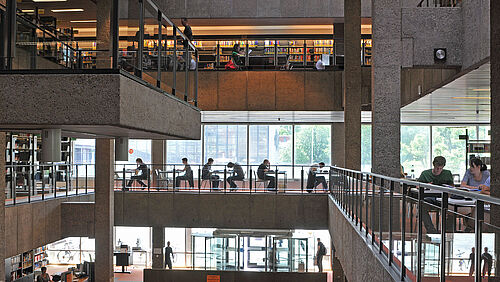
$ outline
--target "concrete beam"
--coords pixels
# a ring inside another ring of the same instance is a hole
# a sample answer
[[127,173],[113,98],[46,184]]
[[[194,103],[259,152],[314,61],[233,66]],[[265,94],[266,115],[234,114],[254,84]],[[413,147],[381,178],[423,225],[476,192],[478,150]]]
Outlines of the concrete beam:
[[[0,106],[0,129],[23,129],[60,128],[64,131],[92,134],[111,137],[120,136],[134,138],[163,139],[200,139],[201,116],[198,109],[165,93],[138,81],[128,75],[118,73],[98,74],[6,74],[0,75],[0,98],[3,102]],[[19,111],[24,112],[20,116]]]

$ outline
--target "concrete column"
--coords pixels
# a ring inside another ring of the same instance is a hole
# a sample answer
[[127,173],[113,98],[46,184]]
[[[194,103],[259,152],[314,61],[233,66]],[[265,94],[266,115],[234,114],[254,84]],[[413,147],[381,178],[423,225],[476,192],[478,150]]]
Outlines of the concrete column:
[[372,49],[373,53],[372,76],[372,172],[393,177],[400,177],[400,143],[401,71],[401,7],[400,0],[378,0],[372,2],[372,31],[373,45]]
[[97,68],[111,68],[111,57],[112,43],[111,26],[111,22],[112,0],[98,0],[96,4],[97,4],[96,40],[96,46],[97,50],[110,50],[105,52],[98,52],[96,59]]
[[157,268],[158,269],[163,269],[165,265],[164,262],[164,248],[166,244],[165,243],[165,228],[161,226],[153,226],[152,228],[153,232],[152,241],[153,250],[152,267],[153,269]]
[[345,63],[344,70],[344,117],[345,139],[344,145],[345,147],[345,167],[350,169],[361,170],[361,46],[361,0],[344,0],[344,16],[345,22],[344,29],[345,45],[344,50],[345,55],[344,59]]
[[[0,197],[0,282],[5,278],[5,261],[6,255],[5,234],[5,192],[1,190]],[[5,189],[6,185],[5,179],[6,175],[6,158],[5,154],[6,150],[6,132],[0,132],[0,185],[1,189]]]
[[[500,114],[500,54],[496,52],[491,52],[490,56],[491,70],[491,140],[491,185],[490,190],[492,196],[500,198]],[[495,50],[500,45],[500,1],[490,1],[490,45],[491,50]],[[490,213],[491,223],[495,226],[500,227],[500,207],[492,204]],[[497,228],[495,236],[495,253],[497,257],[496,263],[497,275],[498,276],[498,270],[500,270],[500,261],[498,257],[500,253],[500,233]]]
[[96,282],[114,282],[113,254],[113,237],[114,215],[114,200],[113,183],[114,161],[114,139],[96,139],[96,155],[95,174],[96,178],[95,200],[95,245],[96,255],[95,264]]
[[345,152],[344,139],[345,141],[344,123],[333,123],[332,128],[331,144],[332,164],[339,167],[345,167]]
[[[153,171],[157,169],[160,170],[164,170],[163,166],[166,162],[166,140],[152,140],[152,155]],[[159,187],[156,174],[153,173],[153,184],[155,187]]]
[[192,267],[191,261],[192,263],[192,255],[193,257],[192,251],[193,253],[192,246],[192,228],[186,228],[185,231],[185,251],[187,254],[185,258],[186,260],[186,265],[191,265]]

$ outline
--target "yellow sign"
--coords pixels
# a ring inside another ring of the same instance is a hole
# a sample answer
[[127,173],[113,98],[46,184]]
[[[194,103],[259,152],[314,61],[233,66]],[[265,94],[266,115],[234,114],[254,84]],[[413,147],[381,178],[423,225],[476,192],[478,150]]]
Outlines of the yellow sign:
[[220,275],[207,275],[207,282],[220,282]]

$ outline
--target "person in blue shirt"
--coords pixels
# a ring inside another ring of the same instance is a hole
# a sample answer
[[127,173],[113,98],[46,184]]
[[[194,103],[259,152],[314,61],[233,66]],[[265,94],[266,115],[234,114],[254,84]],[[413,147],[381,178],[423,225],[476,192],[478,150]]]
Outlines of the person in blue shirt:
[[470,161],[470,168],[467,170],[461,183],[461,187],[472,189],[476,189],[485,184],[487,179],[491,176],[486,166],[480,159],[476,158],[472,158]]

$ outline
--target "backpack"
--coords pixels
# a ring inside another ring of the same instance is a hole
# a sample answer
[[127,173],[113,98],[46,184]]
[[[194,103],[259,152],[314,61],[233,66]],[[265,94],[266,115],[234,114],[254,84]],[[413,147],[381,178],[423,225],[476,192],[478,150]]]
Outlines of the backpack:
[[232,60],[229,60],[225,66],[225,69],[228,70],[236,70],[237,68],[235,64],[234,64]]
[[326,249],[326,248],[323,243],[322,245],[321,243],[320,248],[320,255],[325,255],[327,254]]

